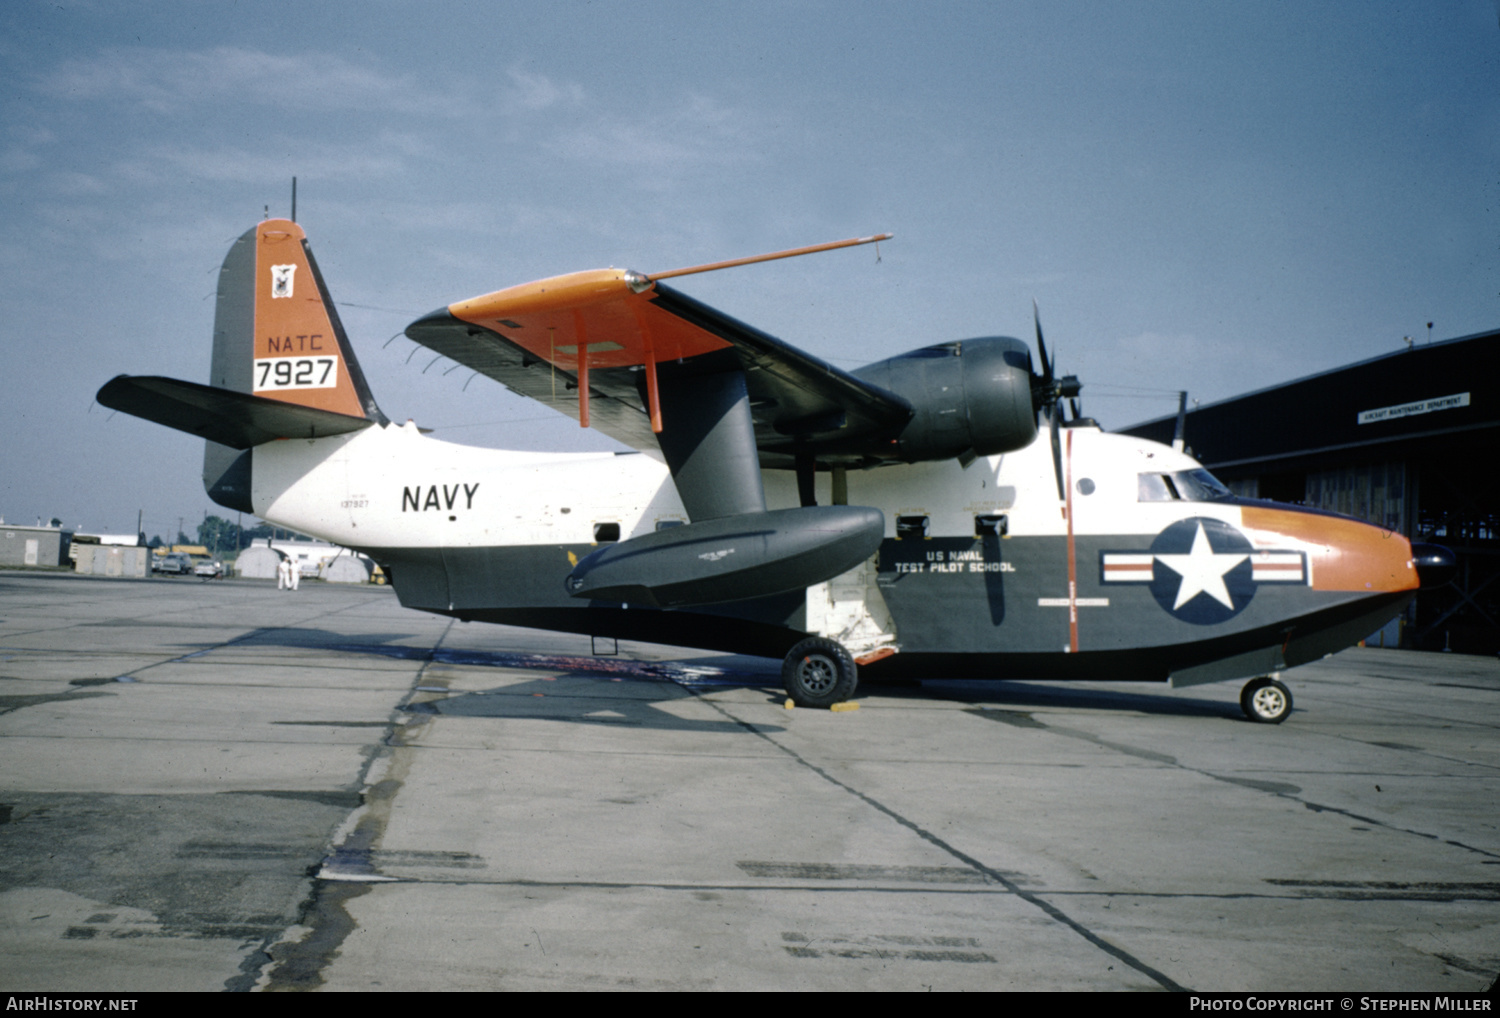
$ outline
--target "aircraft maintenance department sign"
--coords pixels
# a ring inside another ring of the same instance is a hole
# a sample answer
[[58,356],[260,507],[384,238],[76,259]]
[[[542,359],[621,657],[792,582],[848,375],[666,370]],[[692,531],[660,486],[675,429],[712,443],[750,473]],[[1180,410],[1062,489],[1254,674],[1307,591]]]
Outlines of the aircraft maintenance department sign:
[[1358,412],[1357,422],[1361,425],[1468,406],[1470,402],[1470,392],[1412,402],[1405,404]]

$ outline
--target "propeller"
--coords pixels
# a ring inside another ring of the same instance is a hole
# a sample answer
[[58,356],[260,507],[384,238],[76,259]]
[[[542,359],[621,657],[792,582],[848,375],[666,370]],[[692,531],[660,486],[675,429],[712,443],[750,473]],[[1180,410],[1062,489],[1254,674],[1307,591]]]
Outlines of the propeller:
[[1032,397],[1034,409],[1038,412],[1054,409],[1060,400],[1069,399],[1076,419],[1079,415],[1078,397],[1083,387],[1076,375],[1056,376],[1048,354],[1039,317],[1039,310],[1034,300],[1033,305],[1035,330],[1039,354],[1042,365],[1042,375],[1032,375]]
[[1042,365],[1042,374],[1032,374],[1031,389],[1034,412],[1047,415],[1053,456],[1055,477],[1060,501],[1067,499],[1063,476],[1060,430],[1062,411],[1060,400],[1067,399],[1071,406],[1075,420],[1080,417],[1078,398],[1082,386],[1076,375],[1056,376],[1045,345],[1037,304],[1033,300],[1034,322],[1039,355]]

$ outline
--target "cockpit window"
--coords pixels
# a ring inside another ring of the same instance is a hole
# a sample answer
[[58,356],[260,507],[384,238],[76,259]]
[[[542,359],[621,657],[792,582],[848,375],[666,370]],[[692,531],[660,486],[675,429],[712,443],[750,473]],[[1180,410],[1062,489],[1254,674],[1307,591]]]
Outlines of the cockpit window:
[[1232,497],[1232,492],[1207,470],[1199,468],[1174,475],[1174,480],[1180,494],[1186,501],[1207,501],[1218,500]]
[[1166,475],[1151,473],[1140,473],[1138,477],[1138,501],[1145,502],[1170,501],[1178,498],[1175,489],[1168,487],[1169,483]]
[[1171,474],[1145,473],[1138,475],[1138,501],[1214,501],[1232,497],[1232,492],[1221,482],[1205,469],[1200,468]]

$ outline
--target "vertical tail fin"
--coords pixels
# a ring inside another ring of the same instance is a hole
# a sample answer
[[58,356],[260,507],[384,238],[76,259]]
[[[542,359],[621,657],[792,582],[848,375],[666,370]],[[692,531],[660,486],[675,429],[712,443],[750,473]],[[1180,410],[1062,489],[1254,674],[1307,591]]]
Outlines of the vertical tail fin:
[[226,257],[220,273],[211,384],[266,397],[384,422],[385,418],[373,399],[302,229],[290,220],[267,220],[238,238]]
[[[301,227],[289,220],[272,219],[259,224],[237,239],[222,263],[218,288],[210,385],[386,423],[387,419],[374,401]],[[204,485],[211,498],[227,507],[249,511],[250,455],[209,441],[205,450]]]

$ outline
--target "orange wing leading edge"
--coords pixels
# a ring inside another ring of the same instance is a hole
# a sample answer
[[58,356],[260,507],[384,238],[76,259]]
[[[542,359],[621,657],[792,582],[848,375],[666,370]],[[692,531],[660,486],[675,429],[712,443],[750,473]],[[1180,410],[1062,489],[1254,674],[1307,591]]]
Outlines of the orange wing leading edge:
[[449,305],[448,312],[455,318],[497,333],[546,363],[577,374],[580,426],[588,427],[589,369],[644,367],[652,432],[663,431],[656,375],[657,363],[681,360],[727,348],[732,344],[697,325],[654,305],[656,280],[876,242],[892,237],[887,233],[645,275],[622,269],[593,270],[559,276],[517,286]]

